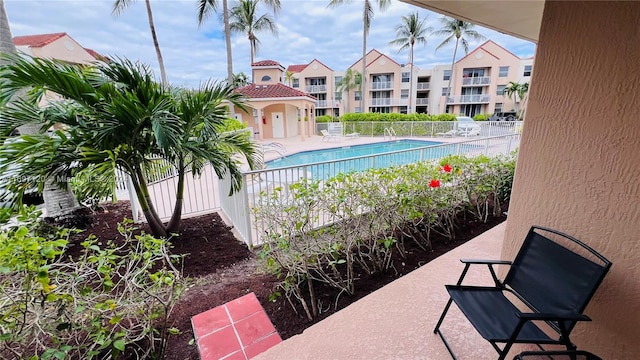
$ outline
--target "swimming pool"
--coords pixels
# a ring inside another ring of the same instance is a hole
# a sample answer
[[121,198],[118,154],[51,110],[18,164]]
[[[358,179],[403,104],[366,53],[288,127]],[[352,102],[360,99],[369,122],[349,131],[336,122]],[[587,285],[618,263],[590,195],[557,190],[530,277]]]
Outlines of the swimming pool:
[[[408,164],[420,161],[440,158],[460,151],[460,144],[452,144],[441,146],[441,142],[414,140],[396,140],[369,144],[349,146],[301,152],[270,161],[266,163],[267,168],[272,169],[297,167],[300,171],[294,177],[302,176],[315,179],[327,179],[336,175],[341,172],[345,173],[355,171],[361,171],[374,168],[386,168],[391,166]],[[463,148],[471,145],[462,144]]]

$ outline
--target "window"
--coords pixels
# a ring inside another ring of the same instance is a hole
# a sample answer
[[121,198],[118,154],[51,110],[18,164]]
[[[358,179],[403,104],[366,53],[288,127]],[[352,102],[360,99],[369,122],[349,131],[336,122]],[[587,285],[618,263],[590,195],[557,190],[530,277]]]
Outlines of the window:
[[355,107],[355,111],[353,112],[357,113],[361,113],[361,107]]
[[360,95],[360,91],[355,91],[354,95],[354,99],[357,101],[359,101],[361,97]]
[[446,88],[442,88],[442,96],[449,96],[450,94],[450,89],[445,87]]
[[408,72],[402,72],[402,83],[406,83],[410,82],[410,73]]
[[525,65],[524,69],[523,76],[528,77],[530,77],[532,72],[532,65]]
[[261,80],[261,81],[268,82],[272,80],[272,78],[270,76],[266,75],[262,77]]
[[453,71],[450,70],[444,70],[443,80],[450,80],[451,76],[451,72]]
[[508,76],[508,72],[509,68],[508,66],[501,66],[499,69],[499,77],[506,77]]
[[336,87],[339,86],[339,85],[342,80],[342,76],[335,76],[334,78],[334,82]]
[[407,114],[407,108],[406,106],[402,106],[400,107],[399,108],[399,112],[402,114]]
[[408,99],[409,95],[409,90],[407,89],[402,89],[401,92],[401,99]]
[[391,108],[389,107],[370,107],[370,112],[375,113],[389,113],[391,112]]
[[503,112],[503,103],[497,103],[496,102],[495,107],[494,113],[499,113]]
[[496,95],[504,95],[504,91],[506,87],[506,85],[499,85],[498,84],[497,89]]
[[292,87],[295,88],[299,88],[299,79],[295,78],[294,78],[292,83]]
[[334,95],[334,100],[337,100],[338,101],[342,99],[342,92],[336,92]]

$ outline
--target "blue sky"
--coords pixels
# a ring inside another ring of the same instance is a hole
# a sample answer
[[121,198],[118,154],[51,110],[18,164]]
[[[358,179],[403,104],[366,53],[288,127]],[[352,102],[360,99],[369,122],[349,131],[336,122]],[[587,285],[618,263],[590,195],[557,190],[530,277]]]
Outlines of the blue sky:
[[[113,0],[4,0],[13,36],[66,32],[82,45],[109,56],[125,57],[149,64],[157,71],[157,62],[148,25],[144,0],[137,0],[118,17],[111,15]],[[351,3],[334,8],[327,8],[328,1],[304,1],[282,0],[282,9],[276,19],[279,37],[266,33],[257,35],[262,42],[255,60],[273,59],[285,66],[292,64],[305,64],[316,58],[334,70],[342,71],[360,58],[362,49],[362,1],[356,0]],[[151,0],[155,24],[169,80],[173,84],[196,87],[209,79],[226,79],[226,53],[221,20],[214,14],[201,28],[197,25],[195,0]],[[441,15],[394,0],[385,12],[376,11],[369,34],[367,49],[375,48],[401,63],[408,62],[408,52],[397,53],[397,48],[388,43],[395,38],[395,28],[400,22],[402,16],[418,11],[422,17],[427,16],[427,24],[437,29]],[[450,63],[453,52],[453,45],[434,51],[443,39],[431,37],[426,45],[415,49],[415,65],[424,68]],[[486,37],[496,42],[522,58],[534,56],[535,44],[477,26],[477,30]],[[250,74],[249,45],[246,35],[237,34],[232,37],[234,71]],[[481,42],[473,42],[472,49]],[[460,50],[458,58],[465,55]],[[229,0],[230,7],[235,0]]]

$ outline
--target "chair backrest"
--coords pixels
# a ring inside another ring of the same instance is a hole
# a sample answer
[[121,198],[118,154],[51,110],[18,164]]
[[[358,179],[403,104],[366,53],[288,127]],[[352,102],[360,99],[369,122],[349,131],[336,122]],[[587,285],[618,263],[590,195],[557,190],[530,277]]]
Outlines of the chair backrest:
[[324,129],[322,129],[321,132],[323,136],[328,136],[330,135],[328,131]]
[[[582,313],[611,266],[611,262],[585,244],[570,236],[551,229],[533,226],[530,230],[505,279],[504,283],[519,295],[527,304],[540,313]],[[555,234],[564,243],[571,244],[593,258],[593,261],[558,243],[541,234],[546,232]],[[576,322],[564,322],[569,333]],[[560,327],[553,323],[549,324],[558,332]]]

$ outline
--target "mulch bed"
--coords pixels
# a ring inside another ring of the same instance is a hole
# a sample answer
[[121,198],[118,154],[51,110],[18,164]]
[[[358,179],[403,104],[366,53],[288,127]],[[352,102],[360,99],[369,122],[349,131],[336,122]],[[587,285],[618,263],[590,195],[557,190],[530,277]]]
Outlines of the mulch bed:
[[[166,359],[198,359],[198,352],[194,340],[190,320],[192,316],[227,302],[251,292],[255,293],[283,340],[300,333],[305,329],[335,312],[334,308],[337,292],[330,288],[317,288],[316,293],[322,294],[323,304],[332,304],[324,307],[322,314],[311,322],[307,320],[302,311],[295,312],[284,296],[271,302],[268,297],[273,293],[278,280],[275,276],[261,272],[258,257],[233,235],[230,228],[223,222],[217,213],[182,220],[180,237],[172,240],[174,254],[186,254],[183,271],[184,275],[192,278],[191,285],[184,293],[172,312],[169,325],[179,329],[181,334],[171,337]],[[487,223],[469,222],[462,218],[464,225],[458,229],[455,242],[449,242],[432,236],[433,250],[428,253],[418,248],[412,248],[408,241],[407,258],[393,258],[393,268],[386,272],[371,276],[363,273],[358,275],[354,296],[341,295],[336,307],[338,311],[343,308],[394,280],[412,271],[444,253],[460,245],[507,219],[503,216],[490,219]],[[117,223],[125,217],[131,217],[129,202],[107,204],[101,209],[89,215],[92,219],[86,223],[92,223],[78,238],[93,234],[102,239],[118,239]]]

